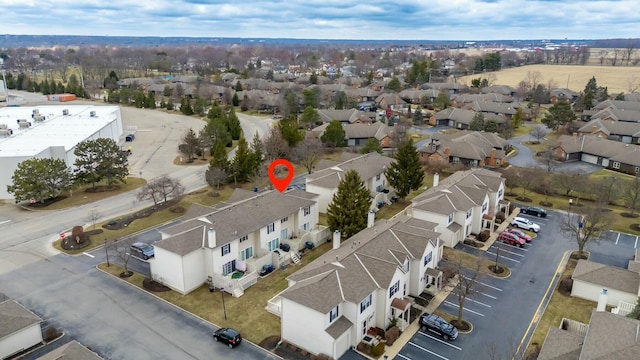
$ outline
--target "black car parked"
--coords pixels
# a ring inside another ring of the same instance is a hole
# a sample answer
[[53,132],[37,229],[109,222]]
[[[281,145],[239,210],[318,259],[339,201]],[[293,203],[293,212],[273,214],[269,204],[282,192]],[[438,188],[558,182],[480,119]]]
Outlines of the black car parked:
[[429,331],[438,334],[446,340],[455,340],[458,336],[458,330],[451,324],[442,318],[436,315],[426,313],[421,316],[420,321],[420,328],[424,331]]
[[233,329],[229,328],[221,328],[213,333],[213,337],[215,341],[220,342],[226,343],[230,349],[238,345],[242,342],[242,338],[239,332]]
[[538,207],[530,206],[526,206],[521,208],[521,213],[529,215],[534,215],[538,217],[545,217],[548,215],[547,214],[546,210]]

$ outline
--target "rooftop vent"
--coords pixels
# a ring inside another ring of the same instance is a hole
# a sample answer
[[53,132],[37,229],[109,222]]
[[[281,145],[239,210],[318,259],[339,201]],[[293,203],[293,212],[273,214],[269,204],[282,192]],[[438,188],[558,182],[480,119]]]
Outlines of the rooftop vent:
[[90,117],[96,117],[96,112],[94,111],[90,111]]
[[7,124],[3,123],[0,124],[0,129],[6,129],[8,128]]
[[32,112],[32,118],[34,115],[38,115],[39,113],[39,109],[33,109]]
[[67,109],[63,109],[63,116],[68,116],[69,114],[69,110]]

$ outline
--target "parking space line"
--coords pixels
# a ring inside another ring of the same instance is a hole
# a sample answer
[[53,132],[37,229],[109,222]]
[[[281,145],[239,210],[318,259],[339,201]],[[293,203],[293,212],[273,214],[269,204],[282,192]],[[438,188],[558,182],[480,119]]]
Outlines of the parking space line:
[[477,293],[484,296],[488,297],[492,299],[497,300],[497,297],[481,292],[475,292]]
[[397,354],[397,357],[401,357],[400,358],[408,360],[412,360],[412,359],[408,357],[401,354]]
[[472,299],[468,297],[467,298],[466,300],[469,301],[473,302],[485,307],[490,308],[491,308],[491,305],[483,303],[479,301]]
[[449,360],[449,359],[443,356],[429,350],[412,342],[409,342],[409,344],[428,353],[438,357],[439,358],[445,360]]
[[638,236],[636,236],[635,245],[634,243],[634,248],[637,248],[638,238]]
[[[498,248],[502,251],[500,252],[504,252],[512,254],[517,256],[524,257],[524,254],[521,254],[517,253],[504,249],[501,246],[500,248]],[[493,248],[497,248],[499,247],[493,246]],[[521,249],[522,250],[528,251],[529,250]]]
[[[501,260],[502,259],[506,259],[517,263],[521,263],[519,262],[521,261],[513,259],[502,255],[500,255]],[[485,252],[494,256],[498,254],[488,251]]]
[[459,347],[448,342],[442,340],[438,338],[434,337],[427,333],[421,330],[418,331],[419,334],[437,341],[441,343],[449,346],[456,349],[461,351],[463,349]]
[[91,258],[95,258],[95,256],[86,252],[83,252],[83,254]]
[[[502,292],[503,290],[494,286],[488,284],[480,281],[474,280],[474,282],[481,284],[487,287],[491,288],[495,290],[500,291]],[[465,276],[465,278],[469,279],[469,278]]]
[[618,241],[620,237],[621,233],[618,232],[617,235],[615,243],[617,246],[618,242]]
[[[466,307],[462,310],[475,314],[479,316],[484,317],[485,315],[481,313],[468,309]],[[449,305],[454,307],[459,308],[459,305],[456,304],[447,300],[444,301],[444,302]],[[469,300],[471,299],[466,299]]]

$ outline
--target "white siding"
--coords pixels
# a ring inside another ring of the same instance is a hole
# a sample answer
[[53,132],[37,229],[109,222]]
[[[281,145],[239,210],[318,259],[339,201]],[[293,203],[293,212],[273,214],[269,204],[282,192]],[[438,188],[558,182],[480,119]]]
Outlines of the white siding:
[[178,292],[185,294],[186,293],[183,269],[183,261],[182,256],[159,247],[155,247],[155,254],[154,259],[150,263],[152,277],[156,280]]
[[[602,286],[574,279],[571,295],[580,298],[596,302],[597,304],[600,294],[600,293],[603,288]],[[624,301],[630,303],[635,303],[637,299],[637,294],[627,293],[613,289],[608,289],[607,305],[614,307],[619,305],[619,301]]]
[[234,260],[238,261],[239,251],[239,240],[234,240],[229,242],[230,250],[226,255],[222,255],[222,248],[228,244],[217,246],[216,248],[209,250],[212,252],[213,260],[213,272],[216,274],[223,274],[223,265]]
[[204,249],[199,249],[184,256],[183,257],[183,262],[184,284],[185,292],[188,293],[199,287],[206,282],[207,276],[205,269]]
[[43,341],[41,328],[39,323],[38,323],[16,332],[1,339],[0,340],[0,358],[3,359],[11,355],[40,343]]
[[[395,297],[396,298],[403,299],[404,278],[404,274],[398,269],[397,269],[391,281],[387,286],[387,288],[380,290],[385,293],[384,297],[384,301],[381,301],[376,308],[377,316],[378,320],[377,324],[382,328],[386,329],[392,317],[391,308],[391,303]],[[389,297],[390,287],[398,281],[400,281],[399,287],[397,292],[391,297]]]
[[333,358],[335,359],[339,359],[350,347],[352,343],[351,338],[351,332],[347,331],[335,341],[335,349],[333,354]]
[[281,319],[282,339],[308,351],[314,354],[322,353],[329,355],[333,354],[334,344],[334,339],[325,332],[327,322],[329,318],[329,314],[323,314],[282,297],[282,314]]
[[317,201],[318,211],[322,213],[326,213],[328,206],[332,199],[335,192],[337,192],[337,188],[335,189],[328,189],[311,184],[306,184],[306,191],[319,195]]

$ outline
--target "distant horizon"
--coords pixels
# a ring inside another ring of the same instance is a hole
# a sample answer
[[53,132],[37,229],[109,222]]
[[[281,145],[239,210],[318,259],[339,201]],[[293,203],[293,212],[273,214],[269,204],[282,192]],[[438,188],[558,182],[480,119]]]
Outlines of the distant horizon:
[[151,2],[134,2],[121,0],[80,2],[33,0],[22,2],[11,0],[0,0],[5,21],[0,24],[0,33],[11,34],[40,35],[122,37],[287,39],[305,40],[322,39],[337,41],[359,40],[404,41],[419,41],[424,38],[433,41],[490,41],[494,39],[510,39],[514,41],[530,39],[623,39],[640,33],[640,13],[637,9],[637,0],[452,0],[398,0],[394,1],[372,0],[365,2],[353,0],[249,0],[242,1],[184,0],[155,0]]

